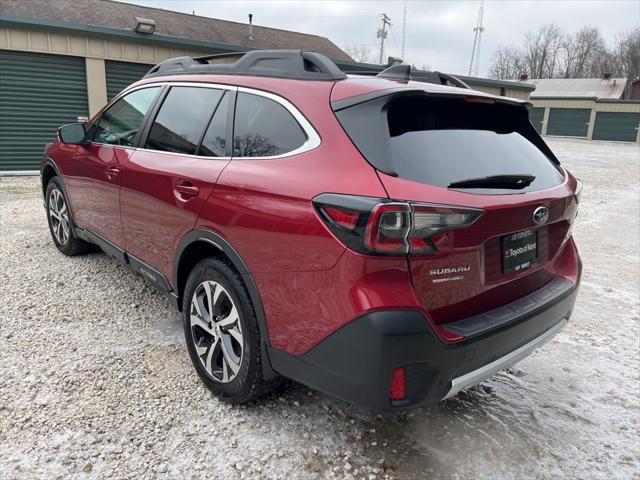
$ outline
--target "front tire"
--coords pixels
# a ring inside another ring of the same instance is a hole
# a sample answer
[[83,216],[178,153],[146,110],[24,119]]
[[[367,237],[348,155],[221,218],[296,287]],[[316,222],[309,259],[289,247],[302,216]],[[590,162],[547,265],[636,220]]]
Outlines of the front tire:
[[74,227],[69,205],[60,180],[54,176],[49,181],[45,194],[47,217],[51,236],[57,249],[64,254],[68,256],[73,256],[96,250],[95,247],[79,238],[75,234]]
[[190,357],[199,377],[211,391],[223,400],[235,404],[242,404],[250,402],[266,394],[279,384],[279,379],[264,381],[262,374],[262,341],[255,312],[247,290],[239,274],[226,261],[216,258],[208,258],[199,262],[190,273],[184,292],[182,310],[184,333]]

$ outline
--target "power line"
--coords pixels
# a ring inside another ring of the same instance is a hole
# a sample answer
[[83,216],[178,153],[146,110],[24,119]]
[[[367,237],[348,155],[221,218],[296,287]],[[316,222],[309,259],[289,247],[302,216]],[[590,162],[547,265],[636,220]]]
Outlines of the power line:
[[387,37],[387,33],[386,29],[387,25],[391,27],[391,22],[389,18],[385,12],[381,14],[382,27],[378,30],[377,34],[377,38],[380,38],[380,45],[379,64],[383,65],[384,51],[384,42]]

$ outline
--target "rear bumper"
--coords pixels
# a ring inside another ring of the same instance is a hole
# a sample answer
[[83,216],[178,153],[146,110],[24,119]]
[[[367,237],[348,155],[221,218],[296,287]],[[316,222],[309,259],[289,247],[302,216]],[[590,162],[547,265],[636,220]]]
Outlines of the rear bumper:
[[[485,328],[475,330],[471,336],[458,343],[445,344],[433,330],[421,312],[396,310],[369,313],[347,324],[303,355],[294,356],[277,349],[270,349],[269,356],[274,369],[282,375],[341,399],[376,410],[390,410],[437,402],[454,395],[460,390],[480,382],[523,358],[557,334],[566,324],[573,310],[579,284],[579,280],[556,285],[553,296],[543,289],[505,307],[488,313],[485,321]],[[404,367],[406,371],[407,398],[400,401],[389,401],[391,379],[394,369]],[[504,308],[512,312],[510,317],[505,316]],[[472,327],[463,322],[459,327]]]

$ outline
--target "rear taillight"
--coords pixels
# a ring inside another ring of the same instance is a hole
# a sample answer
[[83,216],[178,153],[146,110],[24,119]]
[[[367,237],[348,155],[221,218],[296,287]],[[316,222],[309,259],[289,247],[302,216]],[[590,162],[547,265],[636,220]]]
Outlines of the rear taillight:
[[469,227],[483,214],[482,210],[443,205],[402,202],[396,202],[383,199],[332,194],[324,194],[314,198],[314,204],[321,217],[334,234],[348,247],[360,253],[383,255],[431,255],[438,252],[431,238],[450,230]]
[[575,193],[574,193],[576,202],[578,205],[581,201],[583,185],[582,181],[578,180],[576,180],[576,186]]
[[372,252],[396,255],[406,255],[409,251],[409,247],[407,239],[410,234],[411,228],[411,214],[409,205],[404,203],[379,203],[373,209],[368,219],[365,232],[364,243],[365,248]]

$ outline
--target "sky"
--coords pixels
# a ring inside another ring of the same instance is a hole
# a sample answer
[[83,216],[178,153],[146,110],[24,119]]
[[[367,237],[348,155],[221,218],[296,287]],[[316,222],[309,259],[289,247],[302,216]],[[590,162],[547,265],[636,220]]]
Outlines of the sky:
[[[390,17],[392,24],[385,43],[385,56],[401,56],[404,0],[305,1],[285,0],[274,1],[204,0],[125,0],[130,3],[178,11],[222,19],[245,22],[249,13],[254,15],[254,24],[326,36],[342,49],[348,46],[364,46],[371,49],[372,57],[378,58],[379,46],[376,34],[381,25],[380,14],[385,13]],[[586,25],[599,27],[606,41],[613,46],[618,35],[640,25],[640,0],[485,0],[479,73],[483,76],[487,74],[493,52],[500,46],[518,46],[527,32],[554,21],[563,31],[574,32]],[[406,0],[405,61],[420,67],[425,65],[434,70],[464,75],[468,73],[480,0]]]

